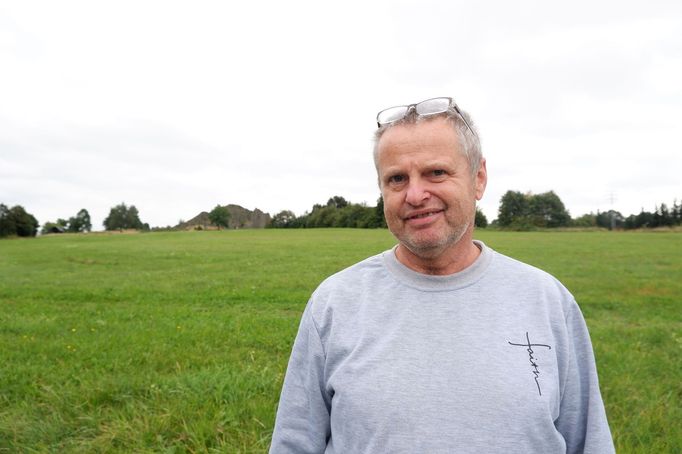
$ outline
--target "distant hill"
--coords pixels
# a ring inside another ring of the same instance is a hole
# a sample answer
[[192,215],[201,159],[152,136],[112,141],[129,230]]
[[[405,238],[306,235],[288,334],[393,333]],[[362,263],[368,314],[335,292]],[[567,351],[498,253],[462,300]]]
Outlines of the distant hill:
[[[270,215],[256,208],[252,211],[238,205],[230,204],[225,206],[228,210],[230,214],[229,225],[229,229],[252,228],[263,228],[270,223]],[[193,218],[174,227],[175,230],[215,229],[218,229],[209,220],[208,212],[204,211]]]

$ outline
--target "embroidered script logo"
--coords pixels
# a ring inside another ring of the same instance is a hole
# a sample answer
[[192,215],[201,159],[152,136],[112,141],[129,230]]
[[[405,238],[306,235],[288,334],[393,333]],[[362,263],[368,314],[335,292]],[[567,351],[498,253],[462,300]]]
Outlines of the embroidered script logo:
[[529,357],[529,361],[531,366],[534,379],[540,396],[542,395],[540,386],[538,378],[540,375],[540,371],[534,355],[533,347],[544,347],[551,350],[551,346],[544,344],[539,344],[531,343],[528,332],[526,332],[526,343],[513,343],[508,341],[509,344],[513,346],[526,347]]

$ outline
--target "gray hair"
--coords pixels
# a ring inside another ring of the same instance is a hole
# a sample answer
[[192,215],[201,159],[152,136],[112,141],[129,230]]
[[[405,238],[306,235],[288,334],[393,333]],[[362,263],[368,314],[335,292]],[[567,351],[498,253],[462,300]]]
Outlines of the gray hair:
[[[475,177],[479,169],[481,161],[483,157],[481,147],[478,131],[469,114],[461,109],[460,110],[462,116],[452,109],[442,113],[426,116],[417,116],[413,108],[405,117],[398,121],[379,127],[374,134],[374,140],[373,155],[375,166],[378,172],[378,144],[385,131],[395,126],[409,124],[417,124],[426,121],[430,121],[436,118],[443,118],[447,119],[454,129],[457,135],[461,149],[466,158],[467,158],[472,177]],[[467,122],[471,129],[467,127]]]

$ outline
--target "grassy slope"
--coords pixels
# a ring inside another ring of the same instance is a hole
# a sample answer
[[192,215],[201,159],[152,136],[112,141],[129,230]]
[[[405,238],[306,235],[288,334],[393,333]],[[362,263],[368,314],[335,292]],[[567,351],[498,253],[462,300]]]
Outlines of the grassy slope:
[[[185,232],[136,235],[70,235],[0,242],[0,451],[93,451],[264,452],[267,448],[283,373],[300,314],[311,291],[326,276],[365,257],[390,247],[395,242],[386,231],[344,230],[268,231]],[[484,231],[477,235],[497,250],[542,268],[556,275],[572,290],[582,307],[591,330],[607,409],[619,452],[672,452],[682,450],[682,430],[675,421],[682,421],[682,324],[679,299],[682,294],[682,235],[657,233],[512,233]]]

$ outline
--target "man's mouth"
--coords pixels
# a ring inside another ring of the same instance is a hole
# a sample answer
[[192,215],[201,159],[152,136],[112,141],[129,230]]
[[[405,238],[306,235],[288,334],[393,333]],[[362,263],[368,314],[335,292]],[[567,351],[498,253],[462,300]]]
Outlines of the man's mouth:
[[419,219],[424,218],[435,215],[441,212],[443,210],[434,210],[436,211],[431,211],[415,214],[407,217],[406,220]]

